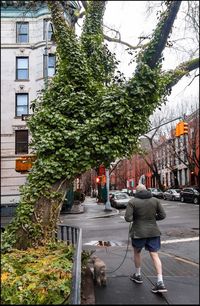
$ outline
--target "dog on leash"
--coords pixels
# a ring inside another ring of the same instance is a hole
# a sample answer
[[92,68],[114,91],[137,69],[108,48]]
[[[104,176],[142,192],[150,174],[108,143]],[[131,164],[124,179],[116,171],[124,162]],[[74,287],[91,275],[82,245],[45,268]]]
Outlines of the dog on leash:
[[100,286],[106,286],[107,284],[106,270],[106,266],[105,262],[98,257],[96,256],[92,256],[91,260],[93,264],[93,272],[94,282],[98,284]]

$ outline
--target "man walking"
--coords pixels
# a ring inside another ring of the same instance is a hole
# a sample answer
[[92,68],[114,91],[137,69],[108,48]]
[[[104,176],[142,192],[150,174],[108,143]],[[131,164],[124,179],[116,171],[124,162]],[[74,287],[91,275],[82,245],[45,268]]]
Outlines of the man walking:
[[139,184],[136,188],[135,198],[131,199],[128,204],[126,209],[125,216],[125,220],[128,222],[133,222],[130,232],[131,239],[134,252],[134,262],[136,270],[134,274],[129,278],[133,281],[139,284],[143,282],[141,274],[141,267],[142,261],[141,252],[143,247],[148,250],[151,258],[153,262],[157,275],[157,281],[155,285],[152,289],[153,293],[163,292],[167,292],[166,288],[163,281],[162,268],[162,264],[158,254],[158,250],[160,249],[160,237],[161,233],[159,229],[156,221],[164,219],[167,216],[159,200],[153,197],[150,191],[147,191],[145,185]]

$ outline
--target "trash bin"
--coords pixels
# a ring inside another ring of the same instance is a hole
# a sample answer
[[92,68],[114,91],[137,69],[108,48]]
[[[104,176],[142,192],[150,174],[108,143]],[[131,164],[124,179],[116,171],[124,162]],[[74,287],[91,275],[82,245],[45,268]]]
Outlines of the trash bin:
[[66,193],[66,196],[64,201],[63,204],[61,211],[61,213],[69,212],[71,210],[74,200],[74,195],[73,186],[72,186],[69,188],[68,189]]

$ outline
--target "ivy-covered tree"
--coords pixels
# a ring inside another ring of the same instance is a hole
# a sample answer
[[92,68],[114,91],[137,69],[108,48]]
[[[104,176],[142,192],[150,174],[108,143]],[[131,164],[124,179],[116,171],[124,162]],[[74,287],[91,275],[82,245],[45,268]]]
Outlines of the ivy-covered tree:
[[102,24],[106,1],[89,1],[87,7],[81,38],[76,37],[74,29],[67,24],[64,17],[63,1],[47,1],[52,18],[57,49],[57,72],[49,86],[34,102],[35,107],[33,115],[28,122],[32,137],[32,145],[37,157],[31,172],[28,176],[26,185],[21,189],[21,197],[16,216],[3,235],[3,248],[11,247],[22,248],[44,244],[53,237],[56,230],[56,226],[67,187],[71,185],[74,179],[79,175],[103,163],[107,167],[118,158],[129,156],[137,149],[139,136],[147,131],[149,127],[149,117],[158,106],[162,104],[174,84],[190,71],[198,67],[200,61],[196,59],[184,63],[172,71],[162,71],[162,54],[181,3],[181,1],[166,1],[166,11],[160,15],[160,19],[154,32],[151,41],[137,56],[137,67],[131,78],[127,81],[117,69],[117,61],[104,42],[104,38]]

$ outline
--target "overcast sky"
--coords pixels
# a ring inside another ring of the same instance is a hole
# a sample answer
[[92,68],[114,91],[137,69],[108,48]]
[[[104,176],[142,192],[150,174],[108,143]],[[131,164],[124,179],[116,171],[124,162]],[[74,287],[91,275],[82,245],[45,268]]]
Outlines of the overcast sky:
[[[110,27],[120,31],[122,40],[134,45],[138,44],[138,37],[144,34],[151,34],[157,23],[156,13],[147,16],[146,11],[147,5],[147,1],[108,1],[104,17],[104,24]],[[192,80],[193,76],[189,77],[191,78],[185,77],[172,89],[172,93],[168,99],[170,107],[174,108],[175,105],[181,101],[184,103],[193,104],[195,100],[199,101],[199,77],[195,78],[191,85],[187,86]],[[114,50],[118,57],[121,61],[120,68],[127,76],[131,76],[135,66],[128,65],[130,58],[125,51],[126,47],[116,43],[109,43],[110,48]],[[173,50],[168,48],[164,53],[165,61],[163,64],[163,69],[166,70],[175,68],[179,63],[189,58],[184,54],[178,53]],[[174,33],[180,36],[180,21],[174,24],[175,28]],[[181,17],[181,7],[179,15]]]
[[[104,25],[119,31],[121,35],[122,40],[134,45],[138,44],[138,37],[145,34],[145,35],[152,34],[153,29],[155,29],[157,21],[156,16],[156,11],[152,14],[147,16],[146,11],[148,1],[108,1],[106,7],[104,18]],[[187,86],[192,80],[193,76],[189,78],[185,76],[177,85],[173,87],[172,93],[168,99],[169,101],[168,105],[173,108],[182,101],[187,104],[194,103],[195,100],[199,101],[199,77],[195,78],[191,85]],[[116,53],[117,57],[121,62],[120,66],[120,70],[124,72],[127,77],[130,77],[135,68],[134,64],[128,65],[130,58],[125,50],[127,47],[116,43],[108,43],[110,49]],[[164,53],[165,61],[163,64],[163,69],[166,70],[175,68],[179,63],[189,58],[188,55],[178,53],[173,50],[168,48]],[[180,30],[182,31],[182,23],[178,18],[174,25],[176,29],[174,32],[179,37],[181,35]],[[191,42],[189,41],[187,46],[185,42],[183,46],[190,47]],[[110,37],[112,33],[106,31]],[[179,14],[181,18],[181,7]]]

